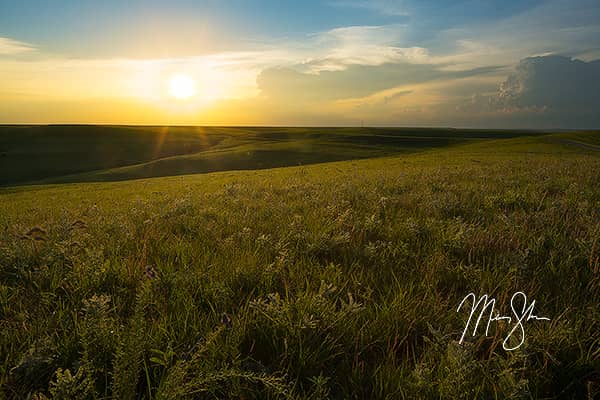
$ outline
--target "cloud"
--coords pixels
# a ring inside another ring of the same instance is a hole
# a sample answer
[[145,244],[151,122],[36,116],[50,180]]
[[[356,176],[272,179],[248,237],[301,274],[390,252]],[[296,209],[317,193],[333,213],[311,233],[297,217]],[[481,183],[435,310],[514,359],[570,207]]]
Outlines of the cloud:
[[550,56],[524,58],[501,85],[498,93],[493,100],[498,107],[511,108],[546,108],[556,111],[568,111],[597,110],[600,105],[600,60],[587,62],[562,56]]
[[469,0],[454,2],[444,2],[423,0],[381,1],[346,0],[331,3],[340,7],[361,8],[365,10],[396,10],[411,16],[404,20],[380,19],[388,23],[375,26],[347,26],[319,33],[312,47],[317,50],[306,65],[314,71],[342,69],[349,64],[374,65],[404,61],[423,64],[447,64],[449,68],[464,69],[487,65],[514,64],[526,57],[536,54],[556,54],[569,55],[588,60],[598,58],[600,48],[598,43],[600,10],[597,0],[577,0],[575,8],[572,0],[540,0],[507,1],[500,4]]
[[498,89],[491,93],[476,92],[467,100],[456,105],[457,113],[474,116],[487,116],[489,123],[504,127],[553,128],[598,128],[600,124],[600,115],[598,111],[600,104],[600,60],[587,62],[569,57],[552,55],[523,58],[512,71],[499,85]]
[[293,118],[309,121],[308,117],[350,123],[364,119],[373,124],[518,128],[597,128],[600,124],[600,116],[597,111],[600,104],[600,60],[587,62],[562,56],[546,55],[522,59],[508,74],[503,67],[483,67],[460,70],[449,69],[439,64],[416,64],[408,62],[386,63],[379,65],[347,65],[345,70],[323,71],[316,73],[302,72],[291,67],[269,68],[262,71],[257,79],[263,109],[276,109],[280,119]]
[[11,55],[30,52],[37,50],[33,45],[4,37],[0,37],[0,55]]
[[349,65],[345,70],[331,71],[323,71],[317,74],[300,72],[292,68],[270,68],[262,71],[257,79],[258,86],[264,96],[285,101],[326,101],[365,97],[378,92],[404,85],[408,85],[447,79],[456,79],[470,77],[495,72],[498,67],[487,67],[458,71],[445,71],[435,65],[402,62],[398,63],[387,63],[379,65]]
[[343,70],[349,65],[378,65],[403,61],[417,63],[426,63],[431,60],[427,49],[415,46],[409,47],[397,46],[401,40],[404,27],[400,25],[387,25],[385,26],[350,26],[337,28],[314,35],[315,39],[315,46],[318,50],[303,63],[307,71],[315,72],[324,71]]
[[484,62],[492,64],[505,63],[513,64],[524,58],[537,54],[558,54],[590,59],[590,55],[596,54],[596,59],[600,49],[598,39],[600,32],[600,7],[597,0],[577,0],[574,4],[573,0],[548,0],[505,18],[497,18],[484,23],[478,21],[450,27],[437,32],[435,38],[426,43],[431,53],[457,56],[463,53],[464,58],[474,62]]

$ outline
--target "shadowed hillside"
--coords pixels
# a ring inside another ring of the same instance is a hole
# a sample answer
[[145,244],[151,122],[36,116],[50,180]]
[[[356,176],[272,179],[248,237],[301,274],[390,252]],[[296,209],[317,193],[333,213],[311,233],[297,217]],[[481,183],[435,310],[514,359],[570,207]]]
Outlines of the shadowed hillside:
[[150,127],[131,126],[58,125],[54,126],[0,126],[0,186],[37,182],[64,182],[117,180],[229,170],[270,168],[279,166],[300,165],[331,161],[377,157],[402,152],[414,152],[469,142],[536,134],[528,131],[502,131],[407,128],[287,128],[265,127]]

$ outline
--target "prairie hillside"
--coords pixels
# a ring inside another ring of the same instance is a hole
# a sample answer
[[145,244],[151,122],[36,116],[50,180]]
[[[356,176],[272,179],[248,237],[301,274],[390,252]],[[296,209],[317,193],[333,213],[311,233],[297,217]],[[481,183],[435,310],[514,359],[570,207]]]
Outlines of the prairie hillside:
[[[0,390],[7,398],[45,397],[70,398],[292,398],[296,399],[485,398],[593,398],[600,390],[600,163],[597,133],[564,133],[502,139],[483,139],[459,145],[365,159],[261,170],[233,171],[126,181],[5,187],[0,190]],[[455,311],[462,298],[471,291],[496,297],[500,311],[508,314],[510,297],[519,290],[536,302],[536,313],[552,320],[525,323],[526,341],[518,350],[505,351],[501,344],[508,327],[493,323],[487,338],[483,333],[458,344],[468,313]]]
[[109,181],[232,170],[268,168],[374,157],[440,148],[469,142],[541,134],[533,131],[483,131],[431,128],[289,128],[249,127],[123,126],[80,125],[14,126],[0,126],[0,185],[94,181]]

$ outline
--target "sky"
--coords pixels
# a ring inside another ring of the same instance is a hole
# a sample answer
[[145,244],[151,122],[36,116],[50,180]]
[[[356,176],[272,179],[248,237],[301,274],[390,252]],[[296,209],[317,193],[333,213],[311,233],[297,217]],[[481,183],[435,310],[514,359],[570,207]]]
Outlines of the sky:
[[36,1],[0,2],[0,123],[192,124],[199,125],[406,126],[443,126],[485,128],[600,128],[600,3],[596,0],[466,0],[332,0],[320,1],[232,0],[172,0]]

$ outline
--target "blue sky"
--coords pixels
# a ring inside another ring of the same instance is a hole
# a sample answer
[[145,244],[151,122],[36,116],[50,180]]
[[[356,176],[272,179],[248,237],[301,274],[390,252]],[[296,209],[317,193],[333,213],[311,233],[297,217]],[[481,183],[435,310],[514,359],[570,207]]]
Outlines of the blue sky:
[[[158,33],[182,40],[193,40],[193,36],[205,34],[207,30],[220,37],[214,39],[226,48],[244,42],[292,39],[298,40],[316,33],[347,26],[375,26],[402,24],[407,27],[406,40],[418,45],[427,41],[443,30],[497,21],[540,5],[541,1],[508,1],[496,2],[472,0],[468,1],[375,1],[345,0],[288,2],[273,0],[198,1],[182,0],[168,1],[72,1],[59,0],[50,2],[23,0],[18,2],[3,2],[0,6],[0,26],[4,36],[43,46],[47,51],[81,55],[120,55],[134,40],[141,40],[140,33],[152,27]],[[200,48],[196,52],[206,51]]]
[[[554,109],[556,105],[541,102],[546,96],[526,90],[561,92],[556,80],[571,78],[585,67],[587,76],[597,78],[595,60],[600,58],[600,3],[595,0],[450,1],[432,0],[342,0],[290,2],[270,0],[200,1],[183,0],[161,1],[38,1],[0,2],[0,106],[0,122],[45,122],[53,117],[63,122],[249,123],[278,124],[354,124],[359,118],[372,124],[403,125],[543,126],[547,120],[554,126],[597,125],[593,110],[567,113]],[[193,77],[199,93],[196,103],[175,104],[162,92],[170,75],[183,72]],[[120,104],[130,110],[129,116],[110,112],[111,104]],[[506,88],[515,80],[520,83],[507,98]],[[225,117],[242,108],[235,120]],[[84,121],[85,110],[94,107],[94,111]],[[593,83],[577,86],[596,90]],[[523,99],[535,99],[536,104],[526,104]]]

